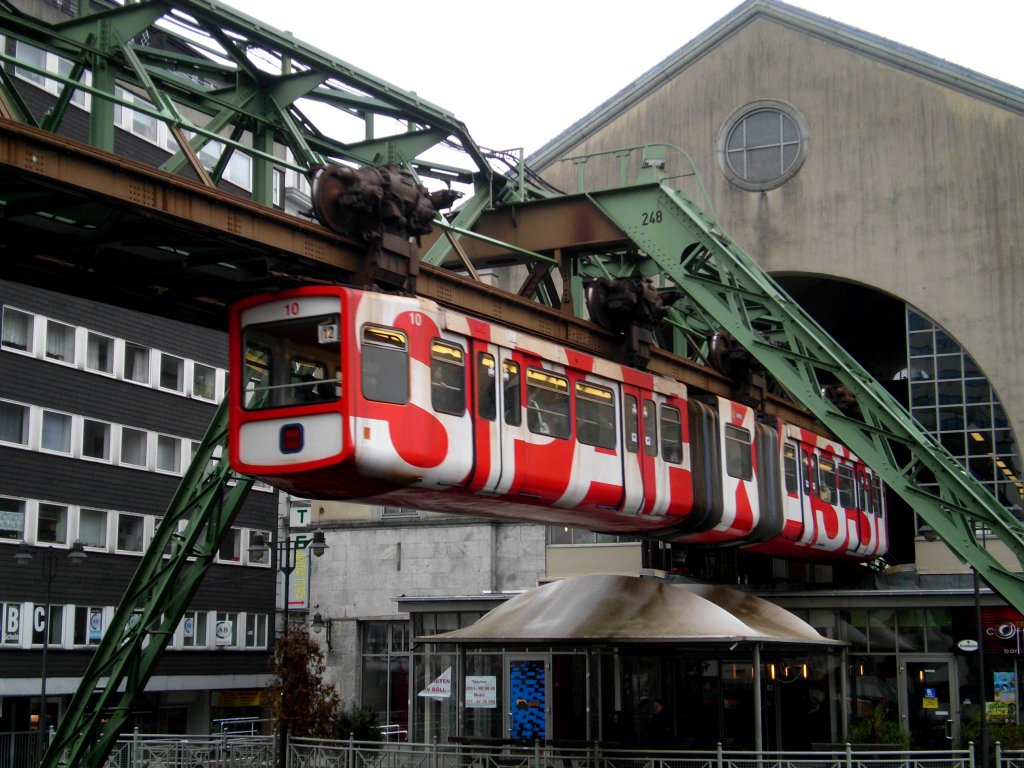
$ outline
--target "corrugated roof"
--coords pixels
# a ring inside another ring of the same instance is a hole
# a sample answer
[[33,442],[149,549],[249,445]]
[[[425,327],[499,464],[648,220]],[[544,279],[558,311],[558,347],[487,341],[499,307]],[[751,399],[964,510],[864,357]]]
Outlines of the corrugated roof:
[[751,594],[717,586],[672,584],[657,580],[617,575],[589,575],[554,582],[523,593],[494,609],[471,626],[451,632],[417,638],[417,642],[520,644],[524,642],[565,643],[609,642],[630,643],[725,643],[746,641],[823,645],[842,644],[821,635],[804,621],[776,605]]

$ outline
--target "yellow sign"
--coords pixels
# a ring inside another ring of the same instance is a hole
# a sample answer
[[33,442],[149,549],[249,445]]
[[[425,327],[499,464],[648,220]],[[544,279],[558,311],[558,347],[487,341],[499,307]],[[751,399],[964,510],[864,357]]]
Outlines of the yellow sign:
[[938,698],[933,698],[925,697],[922,701],[922,708],[927,709],[938,709],[939,703]]
[[262,705],[262,690],[256,690],[221,690],[212,692],[212,705],[216,707],[234,708],[235,707],[257,707]]

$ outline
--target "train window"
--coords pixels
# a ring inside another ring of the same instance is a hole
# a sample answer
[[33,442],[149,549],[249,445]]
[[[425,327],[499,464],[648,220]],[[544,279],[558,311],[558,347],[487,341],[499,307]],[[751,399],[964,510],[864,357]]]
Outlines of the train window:
[[586,444],[604,448],[614,449],[616,445],[615,422],[613,392],[609,389],[584,381],[578,381],[575,388],[576,402],[576,428],[579,441]]
[[433,409],[438,412],[462,416],[465,411],[465,370],[463,349],[459,346],[435,339],[431,345],[431,401]]
[[646,398],[643,402],[643,425],[645,453],[650,456],[658,456],[658,450],[656,412],[654,401]]
[[369,400],[399,404],[407,403],[409,396],[408,356],[408,342],[406,334],[395,329],[369,326],[363,328],[362,339],[361,363],[362,369],[361,384],[363,396]]
[[877,475],[872,477],[872,491],[871,495],[874,514],[879,518],[884,517],[884,508],[882,502],[882,490],[880,478]]
[[849,509],[853,509],[857,507],[856,502],[854,477],[852,468],[843,464],[838,465],[839,493],[839,505],[844,508]]
[[751,436],[750,431],[727,423],[725,428],[726,470],[729,476],[743,480],[752,480]]
[[818,494],[820,499],[825,502],[831,504],[837,502],[837,489],[835,469],[835,463],[830,459],[823,456],[817,459],[818,477]]
[[680,412],[678,408],[663,405],[660,410],[661,444],[662,457],[667,462],[675,464],[681,464],[683,456],[681,422]]
[[530,431],[539,434],[545,434],[564,439],[570,438],[570,408],[567,379],[544,370],[530,368],[527,372],[527,403],[528,425]]
[[521,396],[520,369],[518,363],[506,359],[502,364],[503,407],[505,423],[511,426],[519,426],[521,422]]
[[796,494],[798,487],[796,452],[796,448],[790,443],[786,443],[783,448],[784,458],[784,469],[785,489],[788,494]]
[[245,378],[243,386],[246,393],[245,408],[268,407],[272,404],[263,400],[269,393],[271,352],[269,348],[248,340],[245,358]]
[[810,462],[809,457],[806,451],[801,451],[803,475],[803,490],[805,495],[811,495],[811,478],[816,477],[816,459],[815,461],[813,473]]
[[495,420],[497,407],[496,394],[495,360],[491,354],[481,353],[477,359],[477,410],[480,417],[491,421]]
[[627,450],[631,453],[637,453],[639,446],[639,429],[638,406],[636,397],[632,395],[625,395],[623,400],[624,404],[624,442]]

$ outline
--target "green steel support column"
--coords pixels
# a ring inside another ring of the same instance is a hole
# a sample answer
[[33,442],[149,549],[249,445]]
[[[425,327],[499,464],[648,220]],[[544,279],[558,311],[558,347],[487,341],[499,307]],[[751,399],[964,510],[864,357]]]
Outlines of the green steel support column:
[[232,474],[227,459],[227,400],[218,410],[119,605],[60,724],[40,766],[44,768],[63,766],[101,768],[123,725],[132,714],[137,695],[142,692],[165,647],[172,636],[252,484],[252,479]]
[[[592,200],[645,252],[633,266],[634,275],[665,274],[686,296],[674,305],[695,335],[719,328],[728,332],[801,404],[882,476],[883,480],[917,512],[961,559],[976,569],[982,579],[1019,611],[1024,612],[1024,578],[1019,570],[1024,560],[1024,527],[930,435],[917,427],[907,411],[789,297],[748,255],[722,235],[685,195],[657,183],[591,194]],[[859,405],[860,416],[844,413],[822,395],[822,386],[836,381],[850,389]],[[996,535],[1018,561],[1016,570],[1001,564],[977,539],[981,527]]]

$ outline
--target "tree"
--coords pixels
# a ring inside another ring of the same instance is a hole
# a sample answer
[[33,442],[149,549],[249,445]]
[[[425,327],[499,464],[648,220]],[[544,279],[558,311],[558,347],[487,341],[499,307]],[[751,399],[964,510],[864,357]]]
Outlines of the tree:
[[324,681],[325,661],[319,646],[302,627],[291,627],[288,633],[278,637],[272,659],[272,671],[274,678],[269,689],[271,715],[279,721],[287,723],[288,732],[293,736],[332,737],[340,706],[340,699],[334,686]]

